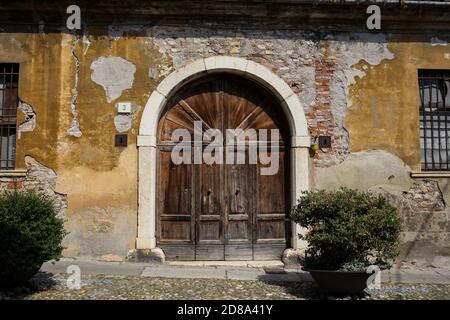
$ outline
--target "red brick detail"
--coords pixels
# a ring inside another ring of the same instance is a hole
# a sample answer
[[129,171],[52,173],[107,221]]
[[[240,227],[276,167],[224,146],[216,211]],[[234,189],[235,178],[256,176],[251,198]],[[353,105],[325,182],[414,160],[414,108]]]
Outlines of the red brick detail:
[[18,190],[23,189],[24,185],[24,183],[23,179],[15,179],[17,180],[8,181],[7,185],[7,189],[10,190]]
[[[332,112],[331,107],[330,85],[335,68],[335,61],[331,59],[317,59],[314,61],[315,73],[315,85],[316,97],[314,102],[306,116],[309,126],[309,133],[314,143],[317,137],[322,135],[331,136],[332,144],[332,148],[331,152],[333,152],[335,139],[335,123]],[[314,157],[314,164],[321,166],[326,166],[328,161],[329,155],[319,150]]]

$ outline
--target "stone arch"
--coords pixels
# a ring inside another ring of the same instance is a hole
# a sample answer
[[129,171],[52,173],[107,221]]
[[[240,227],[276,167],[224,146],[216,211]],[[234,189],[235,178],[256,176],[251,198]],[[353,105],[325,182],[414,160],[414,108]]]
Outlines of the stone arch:
[[[241,58],[224,56],[216,56],[207,58],[196,60],[173,72],[164,79],[153,92],[148,100],[142,115],[137,142],[139,155],[138,172],[139,187],[138,204],[138,232],[136,244],[136,250],[151,250],[156,248],[156,139],[158,122],[168,100],[172,94],[189,82],[208,73],[233,73],[254,81],[268,90],[279,100],[287,119],[291,135],[291,162],[292,200],[298,198],[302,191],[309,190],[310,186],[309,163],[309,150],[310,142],[304,110],[297,96],[292,90],[287,83],[267,68],[255,62]],[[304,249],[305,243],[299,240],[297,234],[302,231],[293,223],[293,237],[292,242],[294,249]]]

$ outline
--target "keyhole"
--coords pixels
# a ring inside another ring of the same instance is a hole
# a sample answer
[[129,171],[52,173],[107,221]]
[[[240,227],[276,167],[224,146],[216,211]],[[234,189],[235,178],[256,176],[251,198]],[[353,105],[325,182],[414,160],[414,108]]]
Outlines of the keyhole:
[[331,148],[331,136],[319,136],[319,148]]

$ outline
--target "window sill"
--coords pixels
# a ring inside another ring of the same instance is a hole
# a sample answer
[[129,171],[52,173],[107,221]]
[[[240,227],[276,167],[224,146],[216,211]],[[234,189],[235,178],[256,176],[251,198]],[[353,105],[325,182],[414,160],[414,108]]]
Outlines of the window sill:
[[26,176],[27,172],[27,170],[0,170],[0,177],[22,177]]
[[450,172],[448,171],[428,171],[430,172],[424,171],[421,172],[419,171],[415,172],[411,172],[411,177],[414,178],[450,178]]

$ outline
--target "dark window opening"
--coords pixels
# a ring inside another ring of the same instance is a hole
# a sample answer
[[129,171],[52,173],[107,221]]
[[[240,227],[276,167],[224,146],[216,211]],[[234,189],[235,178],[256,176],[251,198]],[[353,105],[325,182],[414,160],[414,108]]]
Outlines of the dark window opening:
[[420,133],[421,155],[421,166],[423,171],[450,171],[450,75],[450,70],[419,70],[420,106]]
[[11,170],[15,169],[16,137],[16,123],[18,100],[19,64],[9,63],[0,63],[0,139],[0,170]]

